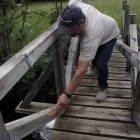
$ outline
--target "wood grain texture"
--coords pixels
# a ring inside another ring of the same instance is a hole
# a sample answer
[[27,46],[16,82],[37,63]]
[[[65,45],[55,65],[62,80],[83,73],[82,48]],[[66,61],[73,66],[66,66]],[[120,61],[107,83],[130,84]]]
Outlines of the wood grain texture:
[[78,95],[74,97],[70,102],[71,105],[76,105],[89,106],[104,107],[111,108],[130,109],[131,107],[131,99],[124,99],[112,98],[108,98],[103,102],[97,102],[95,98],[96,97],[81,96]]
[[132,65],[136,68],[137,68],[138,71],[140,71],[140,54],[132,49],[130,47],[123,43],[119,41],[117,41],[116,45],[115,45],[118,50],[120,50],[121,53],[128,59],[131,64]]
[[22,118],[18,120],[16,120],[12,122],[5,124],[6,128],[9,133],[11,140],[19,140],[31,133],[38,129],[47,123],[62,115],[65,111],[65,109],[61,109],[59,112],[52,116],[48,116],[47,114],[54,108],[51,108],[44,110],[29,116]]
[[65,130],[75,132],[84,133],[100,135],[113,136],[127,138],[140,138],[140,131],[136,125],[135,124],[127,123],[110,122],[104,121],[94,120],[78,119],[74,118],[76,119],[65,117],[61,117],[59,118],[58,118],[54,126],[54,129],[63,130]]
[[62,36],[58,37],[56,41],[55,41],[51,47],[53,59],[54,72],[55,76],[55,83],[57,91],[57,97],[58,99],[60,95],[65,91],[66,87],[65,79],[64,74],[64,68],[63,53],[62,46],[61,46],[62,44],[61,37]]
[[[126,73],[127,74],[121,74],[109,73],[109,75],[108,79],[111,80],[113,80],[126,81],[124,80],[129,81],[131,80],[131,78],[130,74]],[[97,79],[97,74],[91,77],[85,76],[84,75],[84,79]]]
[[76,38],[72,38],[71,41],[71,45],[70,46],[68,60],[66,70],[65,76],[66,84],[66,89],[70,83],[73,76],[74,69],[76,58],[77,49],[78,45],[78,37],[74,37]]
[[114,62],[108,62],[108,67],[115,67],[120,68],[118,67],[123,68],[127,67],[126,66],[125,64],[127,63]]
[[[118,81],[108,80],[109,87],[112,88],[122,88],[131,89],[131,81]],[[81,83],[78,85],[87,86],[97,86],[98,81],[95,79],[82,79]]]
[[[44,70],[43,71],[37,80],[34,84],[33,86],[26,96],[20,107],[23,108],[28,108],[31,102],[40,90],[45,83],[49,77],[53,72],[54,71],[53,64],[53,59],[51,59],[51,60]],[[72,38],[69,38],[65,43],[62,48],[63,49],[63,53],[69,48],[70,44],[70,39]]]
[[140,129],[140,111],[138,112],[134,111],[133,113],[132,111],[132,116],[133,120],[137,125]]
[[122,58],[126,58],[120,53],[112,53],[111,57]]
[[[72,133],[57,131],[52,131],[50,136],[48,140],[76,140],[74,139],[79,140],[125,140],[123,139],[105,137],[97,136],[88,135],[80,134]],[[124,139],[127,140],[129,139]]]
[[35,39],[27,45],[21,50],[11,58],[5,63],[1,66],[0,71],[0,101],[7,93],[19,80],[29,69],[38,59],[50,46],[59,35],[56,30],[57,30],[58,22],[57,22],[50,27],[43,33],[40,35]]
[[131,111],[129,110],[114,109],[102,108],[90,107],[78,106],[70,105],[64,116],[71,117],[76,118],[74,117],[79,117],[87,119],[93,119],[111,121],[115,121],[119,122],[117,121],[129,122],[133,122],[131,118]]
[[0,111],[0,140],[11,140],[7,131],[5,127],[1,113]]
[[[126,62],[126,58],[121,57],[123,58],[115,57],[111,57],[109,61],[112,62],[120,62],[125,63]],[[119,53],[120,53],[120,52],[119,51]]]
[[25,108],[20,108],[20,106],[22,103],[22,101],[21,101],[18,106],[17,106],[15,110],[17,113],[32,114],[43,110],[48,109],[52,107],[55,107],[55,104],[49,103],[45,103],[35,102],[31,102],[29,107],[27,109]]
[[[131,89],[120,89],[112,88],[108,88],[108,92],[107,96],[110,97],[119,97],[117,98],[122,97],[123,97],[126,98],[124,97],[131,98]],[[94,97],[97,93],[99,89],[98,87],[84,87],[78,86],[74,93],[74,94],[81,95],[86,95],[93,96],[94,94]]]

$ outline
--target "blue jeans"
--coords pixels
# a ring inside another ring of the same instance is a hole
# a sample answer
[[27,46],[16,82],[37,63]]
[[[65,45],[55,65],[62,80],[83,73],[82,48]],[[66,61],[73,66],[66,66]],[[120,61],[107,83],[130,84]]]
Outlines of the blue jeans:
[[113,49],[114,46],[117,40],[115,37],[114,39],[113,39],[106,43],[100,46],[99,47],[96,54],[95,58],[92,61],[92,66],[97,68],[98,80],[98,86],[102,88],[106,88],[108,87],[108,83],[107,80],[109,75],[108,72],[108,68],[107,63],[108,63],[112,53]]

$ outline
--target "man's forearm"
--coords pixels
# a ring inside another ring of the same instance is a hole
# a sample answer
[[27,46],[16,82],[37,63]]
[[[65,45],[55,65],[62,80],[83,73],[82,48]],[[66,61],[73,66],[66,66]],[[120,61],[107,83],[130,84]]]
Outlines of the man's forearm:
[[86,72],[79,74],[77,73],[79,72],[76,72],[71,81],[69,85],[66,90],[66,93],[70,94],[74,94],[73,93],[77,87],[80,83],[84,76]]

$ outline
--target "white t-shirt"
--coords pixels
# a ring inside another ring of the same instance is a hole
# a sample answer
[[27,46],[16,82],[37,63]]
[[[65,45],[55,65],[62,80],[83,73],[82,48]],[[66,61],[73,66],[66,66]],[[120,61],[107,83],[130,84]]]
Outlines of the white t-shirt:
[[80,55],[79,59],[85,61],[89,61],[93,59],[94,59],[95,56],[98,48],[99,46],[104,44],[111,40],[112,39],[118,36],[120,31],[119,30],[118,26],[115,20],[112,18],[100,12],[94,7],[90,5],[83,3],[82,4],[82,0],[70,0],[68,5],[75,5],[81,8],[86,17],[84,29],[82,35],[79,36],[80,44],[81,48]]

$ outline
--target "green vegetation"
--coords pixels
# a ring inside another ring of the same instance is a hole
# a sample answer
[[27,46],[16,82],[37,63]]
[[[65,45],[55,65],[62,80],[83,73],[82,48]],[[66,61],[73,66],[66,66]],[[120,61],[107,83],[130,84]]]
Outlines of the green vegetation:
[[[121,32],[122,30],[122,4],[123,0],[90,0],[90,4],[97,8],[100,11],[105,14],[110,16],[116,20],[119,26]],[[130,6],[130,14],[137,14],[137,23],[140,27],[140,2],[139,0],[127,0],[127,2]]]

